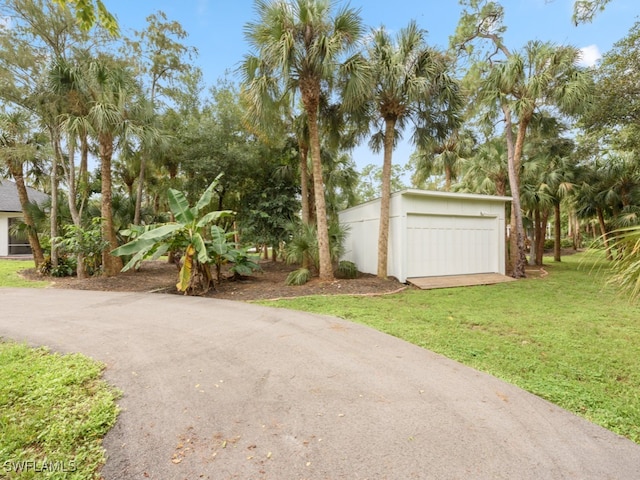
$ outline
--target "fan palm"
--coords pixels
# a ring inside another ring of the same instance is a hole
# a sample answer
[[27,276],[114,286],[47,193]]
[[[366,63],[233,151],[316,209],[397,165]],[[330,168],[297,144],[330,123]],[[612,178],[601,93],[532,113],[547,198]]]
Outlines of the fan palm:
[[327,0],[256,0],[255,7],[259,20],[255,23],[248,23],[245,28],[246,38],[256,54],[247,57],[243,67],[245,82],[251,95],[256,112],[260,114],[260,108],[269,102],[274,93],[282,90],[299,92],[306,115],[309,131],[309,145],[311,156],[315,206],[317,214],[317,235],[319,251],[319,275],[322,280],[333,279],[322,169],[318,117],[322,88],[332,82],[338,65],[342,59],[357,43],[363,32],[363,26],[357,10],[344,6],[334,12],[334,2]]
[[449,74],[450,63],[444,55],[426,44],[424,31],[418,28],[416,22],[411,22],[393,39],[384,28],[375,30],[367,52],[369,72],[363,77],[370,85],[357,88],[347,85],[355,91],[365,90],[366,94],[362,97],[360,102],[354,101],[355,108],[369,115],[376,127],[369,143],[374,151],[384,150],[383,163],[377,276],[384,278],[387,276],[387,266],[392,156],[394,148],[408,124],[413,123],[412,141],[417,145],[425,145],[432,139],[443,139],[459,126],[460,120],[458,113],[462,102],[458,84]]

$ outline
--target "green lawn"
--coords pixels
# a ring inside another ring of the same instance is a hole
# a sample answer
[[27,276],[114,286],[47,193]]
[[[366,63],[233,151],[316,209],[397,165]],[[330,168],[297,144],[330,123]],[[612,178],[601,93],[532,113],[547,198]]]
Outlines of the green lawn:
[[18,274],[19,271],[35,267],[32,260],[10,260],[2,259],[0,262],[0,287],[13,287],[42,288],[47,286],[51,283],[47,281],[32,281],[21,278]]
[[265,302],[261,304],[333,315],[370,326],[504,379],[609,429],[640,443],[640,307],[619,296],[612,287],[605,286],[605,270],[597,256],[580,254],[564,258],[562,263],[547,262],[549,276],[496,285],[425,291],[412,290],[384,297],[313,297]]
[[115,422],[117,414],[116,399],[117,393],[99,379],[103,366],[79,354],[62,355],[49,353],[45,348],[32,349],[20,344],[5,342],[0,338],[0,437],[0,478],[15,479],[72,479],[83,480],[100,478],[99,471],[104,462],[104,453],[100,440]]

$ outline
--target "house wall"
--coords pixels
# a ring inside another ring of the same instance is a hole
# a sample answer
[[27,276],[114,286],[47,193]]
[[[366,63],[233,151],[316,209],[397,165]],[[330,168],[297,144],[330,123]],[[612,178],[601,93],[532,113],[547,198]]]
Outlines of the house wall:
[[[457,274],[464,273],[465,268],[471,273],[484,270],[505,274],[505,202],[511,200],[507,197],[494,197],[470,194],[456,194],[415,190],[406,190],[392,195],[390,205],[390,226],[387,274],[405,282],[408,275],[419,276]],[[360,271],[373,274],[377,273],[377,258],[380,200],[378,199],[340,212],[341,223],[350,227],[345,244],[347,252],[342,259],[353,261]],[[415,275],[422,268],[424,274]],[[418,265],[419,260],[423,262],[424,267]]]

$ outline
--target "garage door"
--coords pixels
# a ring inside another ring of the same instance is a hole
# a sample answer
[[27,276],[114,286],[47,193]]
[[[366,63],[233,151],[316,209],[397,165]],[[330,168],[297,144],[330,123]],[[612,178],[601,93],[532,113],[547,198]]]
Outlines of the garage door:
[[455,275],[499,272],[498,253],[498,220],[494,217],[447,216],[414,214],[407,216],[407,277]]

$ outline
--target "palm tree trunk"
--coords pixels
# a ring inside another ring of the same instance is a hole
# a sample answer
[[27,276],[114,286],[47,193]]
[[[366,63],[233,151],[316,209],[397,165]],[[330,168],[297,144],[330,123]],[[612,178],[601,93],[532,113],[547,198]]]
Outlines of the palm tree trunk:
[[307,161],[308,161],[308,147],[301,142],[299,142],[299,146],[300,160],[299,164],[300,170],[301,196],[301,217],[303,225],[308,225],[310,220],[309,197],[309,177]]
[[598,207],[596,208],[598,221],[600,227],[601,233],[605,247],[607,260],[613,261],[613,256],[611,250],[608,237],[608,233],[606,228],[606,224],[604,220],[604,216],[601,208]]
[[27,190],[24,181],[23,167],[21,163],[18,165],[14,165],[10,166],[11,173],[16,185],[18,195],[22,210],[24,223],[27,225],[28,240],[32,251],[36,270],[44,261],[44,254],[38,238],[37,231],[34,221],[29,211],[29,200]]
[[544,247],[545,243],[547,226],[550,212],[547,208],[541,213],[540,226],[540,236],[537,242],[536,264],[542,267],[544,260]]
[[561,239],[560,206],[560,202],[556,202],[554,205],[554,221],[554,261],[561,262]]
[[333,268],[331,260],[328,230],[328,221],[326,211],[326,205],[324,193],[324,187],[317,117],[318,99],[312,95],[303,93],[303,100],[308,119],[309,132],[312,162],[313,180],[317,227],[317,235],[319,259],[319,278],[323,281],[330,281],[334,280]]
[[[310,223],[310,212],[309,189],[309,177],[307,160],[308,156],[308,147],[299,141],[300,165],[301,199],[301,217],[303,226],[308,226]],[[307,269],[311,263],[308,253],[303,254],[301,267]]]
[[447,165],[446,167],[445,165],[445,186],[444,190],[448,193],[451,189],[452,177],[452,171],[451,167]]
[[141,217],[141,205],[143,193],[143,188],[145,179],[146,157],[144,150],[140,154],[140,171],[138,181],[136,197],[135,206],[134,219],[133,223],[136,225],[140,225]]
[[118,247],[118,243],[113,224],[112,201],[112,192],[111,161],[113,150],[113,139],[108,135],[102,134],[99,139],[100,149],[102,187],[101,188],[101,215],[103,219],[102,228],[102,239],[108,245],[102,250],[103,276],[115,276],[122,268],[122,261],[120,257],[113,256],[109,253]]
[[51,187],[51,200],[50,223],[50,254],[51,266],[55,269],[58,265],[58,248],[55,241],[58,236],[58,177],[57,173],[58,165],[58,157],[54,154],[52,157],[52,162],[50,175]]
[[383,165],[381,183],[381,193],[380,216],[378,244],[378,253],[377,276],[380,278],[387,278],[388,264],[388,253],[390,212],[391,176],[392,158],[395,130],[395,119],[385,119],[385,125],[384,148]]
[[[517,155],[517,148],[518,142],[514,143],[511,116],[511,112],[508,106],[504,105],[503,110],[505,117],[505,130],[507,139],[508,159],[508,173],[512,199],[511,246],[511,252],[512,274],[513,278],[523,278],[526,276],[525,271],[526,255],[524,237],[524,231],[520,198],[519,179],[520,156]],[[518,140],[522,147],[524,138],[521,140],[519,131]]]

